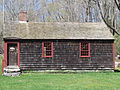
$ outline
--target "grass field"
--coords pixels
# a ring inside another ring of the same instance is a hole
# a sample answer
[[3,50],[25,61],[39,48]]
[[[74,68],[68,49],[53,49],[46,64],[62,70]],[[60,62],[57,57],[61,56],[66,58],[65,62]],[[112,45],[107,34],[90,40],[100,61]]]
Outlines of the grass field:
[[0,75],[2,72],[2,60],[3,56],[0,56]]
[[0,75],[0,90],[120,90],[120,73],[80,73],[74,74],[66,73],[68,74],[56,73],[57,74],[51,73],[25,73],[18,77],[7,77]]

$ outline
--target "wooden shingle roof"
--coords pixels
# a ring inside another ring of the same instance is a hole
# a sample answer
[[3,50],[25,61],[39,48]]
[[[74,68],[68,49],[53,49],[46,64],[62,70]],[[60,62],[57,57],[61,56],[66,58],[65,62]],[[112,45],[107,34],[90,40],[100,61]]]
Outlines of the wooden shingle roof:
[[110,31],[104,23],[84,23],[68,22],[29,22],[25,23],[12,23],[9,25],[5,25],[5,29],[3,35],[4,38],[11,38],[12,36],[12,38],[16,37],[14,38],[27,39],[114,39],[112,33],[111,35]]

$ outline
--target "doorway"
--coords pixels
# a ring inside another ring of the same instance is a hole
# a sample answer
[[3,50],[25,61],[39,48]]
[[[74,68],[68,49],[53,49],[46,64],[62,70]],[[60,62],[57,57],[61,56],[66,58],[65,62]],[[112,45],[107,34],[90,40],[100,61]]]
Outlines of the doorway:
[[18,65],[18,44],[16,43],[8,43],[7,46],[7,65],[10,66],[14,65]]

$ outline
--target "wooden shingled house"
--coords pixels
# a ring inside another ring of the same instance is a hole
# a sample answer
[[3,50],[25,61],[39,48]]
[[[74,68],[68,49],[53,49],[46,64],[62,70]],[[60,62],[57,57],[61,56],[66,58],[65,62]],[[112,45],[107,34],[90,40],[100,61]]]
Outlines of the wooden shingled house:
[[28,22],[22,21],[24,22],[15,22],[10,24],[10,27],[8,24],[5,31],[4,32],[4,58],[3,62],[4,62],[3,68],[10,66],[18,66],[22,71],[29,70],[81,70],[113,70],[114,68],[114,39],[110,31],[104,23],[86,23],[66,22]]

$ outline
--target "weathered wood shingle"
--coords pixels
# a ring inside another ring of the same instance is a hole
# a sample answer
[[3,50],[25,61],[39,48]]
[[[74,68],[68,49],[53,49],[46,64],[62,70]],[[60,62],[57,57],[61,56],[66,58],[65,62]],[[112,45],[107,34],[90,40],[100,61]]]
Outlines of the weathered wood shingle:
[[107,27],[104,23],[84,23],[62,22],[41,22],[37,23],[33,22],[29,22],[27,23],[11,23],[10,25],[6,25],[6,29],[5,29],[3,37],[6,38],[13,38],[30,39],[114,39],[112,35]]
[[[21,45],[20,52],[20,66],[22,70],[110,70],[114,69],[113,53],[112,48],[113,48],[112,45],[113,41],[109,40],[107,41],[101,40],[97,40],[87,41],[90,42],[90,47],[91,45],[90,52],[91,52],[90,55],[92,57],[80,57],[80,53],[79,48],[80,42],[82,42],[82,40],[53,40],[54,46],[54,56],[49,58],[43,57],[42,56],[42,42],[41,40],[35,41],[28,40],[30,41],[25,40],[21,42],[20,43],[20,47]],[[51,40],[43,40],[45,42]]]

